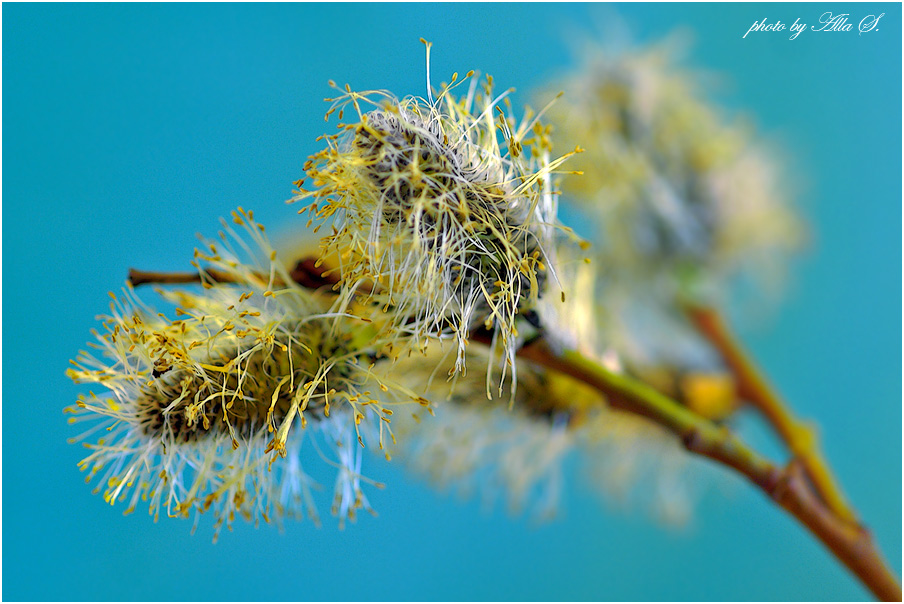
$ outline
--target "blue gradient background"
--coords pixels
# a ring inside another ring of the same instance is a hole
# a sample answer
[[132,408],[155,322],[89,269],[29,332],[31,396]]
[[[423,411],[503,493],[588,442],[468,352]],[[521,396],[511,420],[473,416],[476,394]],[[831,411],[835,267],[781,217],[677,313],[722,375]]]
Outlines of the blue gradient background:
[[[764,133],[782,139],[794,162],[792,184],[813,225],[814,240],[782,307],[772,317],[745,328],[743,337],[802,416],[817,418],[831,463],[898,573],[901,567],[901,7],[895,4],[579,6],[563,5],[253,5],[3,5],[4,330],[3,335],[3,599],[100,600],[382,600],[863,599],[869,595],[802,530],[752,489],[731,476],[704,497],[691,527],[666,531],[640,513],[615,513],[599,503],[573,472],[560,519],[542,526],[442,494],[372,457],[371,472],[391,486],[370,496],[381,517],[365,517],[341,533],[328,515],[321,530],[307,523],[255,530],[243,523],[212,546],[209,518],[192,538],[189,521],[162,519],[156,526],[145,513],[124,517],[89,491],[75,465],[84,451],[65,442],[71,431],[61,411],[79,391],[62,373],[108,304],[107,291],[120,289],[128,266],[185,271],[198,232],[215,234],[219,218],[241,203],[271,227],[302,221],[284,203],[307,155],[317,150],[330,77],[358,89],[387,88],[399,94],[424,93],[422,36],[434,42],[434,80],[473,68],[494,74],[501,86],[518,87],[520,104],[532,88],[574,62],[565,40],[578,30],[593,35],[618,12],[640,41],[654,40],[681,25],[696,34],[691,60],[730,82],[721,98],[729,108],[749,110]],[[784,33],[741,36],[756,19],[815,22],[822,11],[851,12],[854,24],[865,14],[886,12],[878,31],[867,34],[806,32],[793,42]]]

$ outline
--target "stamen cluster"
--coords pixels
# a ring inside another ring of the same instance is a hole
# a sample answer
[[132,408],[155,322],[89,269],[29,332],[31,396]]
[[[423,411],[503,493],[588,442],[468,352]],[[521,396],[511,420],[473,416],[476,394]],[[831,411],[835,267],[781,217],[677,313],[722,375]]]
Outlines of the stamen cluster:
[[324,238],[324,254],[337,257],[345,299],[365,300],[396,316],[396,328],[406,336],[406,347],[423,348],[429,338],[454,338],[458,347],[457,371],[464,369],[464,350],[471,330],[480,327],[490,330],[500,339],[504,356],[513,361],[517,335],[516,318],[536,304],[550,276],[557,201],[550,178],[565,157],[550,162],[548,132],[530,112],[518,125],[499,108],[509,92],[494,97],[490,77],[479,92],[475,78],[466,97],[457,100],[452,93],[457,77],[434,101],[409,97],[400,101],[385,91],[357,93],[347,89],[334,100],[328,114],[354,111],[355,123],[339,125],[341,133],[326,137],[328,148],[310,158],[305,168],[316,189],[308,192],[300,187],[295,201],[314,199],[305,209],[317,223],[332,220],[332,233]]
[[[111,503],[127,500],[129,512],[142,500],[149,500],[151,514],[185,515],[215,510],[217,530],[237,513],[250,518],[317,516],[311,490],[315,483],[301,467],[300,448],[306,439],[323,458],[330,449],[337,472],[333,510],[341,519],[354,518],[357,509],[369,507],[361,487],[361,450],[367,439],[381,447],[392,439],[390,407],[399,404],[428,405],[426,400],[379,373],[382,343],[369,322],[329,311],[334,297],[298,286],[290,279],[250,213],[235,214],[268,263],[239,262],[225,233],[220,244],[210,242],[196,256],[207,263],[200,291],[178,290],[160,292],[174,307],[175,320],[146,307],[129,287],[122,298],[115,297],[92,352],[82,352],[68,373],[76,382],[102,384],[110,393],[83,397],[70,410],[74,422],[88,421],[94,425],[75,440],[83,440],[104,428],[107,434],[95,443],[85,443],[92,453],[80,463]],[[231,283],[212,282],[212,273]],[[234,242],[242,242],[229,228]]]

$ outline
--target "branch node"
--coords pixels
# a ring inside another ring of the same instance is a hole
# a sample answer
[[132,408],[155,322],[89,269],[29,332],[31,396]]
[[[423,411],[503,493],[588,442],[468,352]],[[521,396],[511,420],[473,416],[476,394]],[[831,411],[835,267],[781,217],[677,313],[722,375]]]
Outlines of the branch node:
[[681,436],[681,440],[684,446],[688,451],[695,452],[701,452],[703,445],[703,439],[700,430],[696,428],[692,428],[687,431]]

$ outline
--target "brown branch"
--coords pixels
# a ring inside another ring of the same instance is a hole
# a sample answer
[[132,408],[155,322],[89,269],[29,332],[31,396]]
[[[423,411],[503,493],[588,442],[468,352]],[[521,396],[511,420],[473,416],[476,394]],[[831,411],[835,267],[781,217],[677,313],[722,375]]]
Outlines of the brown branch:
[[787,468],[781,469],[748,448],[726,428],[718,426],[659,393],[648,386],[629,377],[613,373],[575,353],[568,351],[557,353],[541,338],[520,350],[517,356],[570,376],[604,393],[613,407],[648,418],[677,436],[688,451],[711,459],[733,469],[745,477],[795,518],[817,538],[881,601],[901,601],[902,595],[900,584],[877,548],[870,534],[864,527],[852,524],[840,518],[827,507],[804,476],[800,461],[794,460]]
[[[176,273],[143,271],[132,268],[129,272],[128,279],[135,287],[146,284],[186,284],[207,282],[222,283],[235,283],[239,281],[236,277],[226,272],[209,268],[196,272]],[[338,278],[316,265],[316,258],[302,258],[289,273],[290,278],[301,287],[316,289],[326,286],[334,286],[339,282]],[[265,283],[270,276],[260,273],[255,273],[256,277]],[[283,281],[277,277],[275,285],[284,285]]]
[[879,600],[889,602],[902,601],[902,590],[898,580],[879,551],[869,530],[861,525],[855,525],[840,519],[828,509],[811,487],[800,461],[794,460],[785,471],[781,480],[770,493],[773,499],[823,542],[872,592]]
[[[197,272],[181,273],[174,273],[143,271],[130,267],[128,277],[129,282],[135,287],[147,284],[181,284],[202,283],[201,275]],[[214,281],[221,282],[235,282],[230,276],[224,274],[220,275],[215,275],[213,270],[209,272]]]
[[840,518],[853,524],[857,522],[856,515],[850,507],[822,454],[819,449],[815,434],[811,428],[794,417],[789,408],[779,397],[745,352],[720,315],[715,309],[697,306],[686,307],[687,314],[699,331],[717,350],[735,377],[739,397],[747,401],[760,412],[773,427],[794,457],[800,461],[807,477],[813,484],[817,492],[829,508]]

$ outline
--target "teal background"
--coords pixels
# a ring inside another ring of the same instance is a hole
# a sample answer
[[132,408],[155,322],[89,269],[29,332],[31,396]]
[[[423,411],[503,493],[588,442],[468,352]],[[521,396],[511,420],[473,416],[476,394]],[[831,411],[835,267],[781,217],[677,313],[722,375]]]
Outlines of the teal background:
[[[424,93],[423,36],[434,43],[434,82],[472,68],[493,74],[501,87],[516,86],[521,105],[531,89],[575,62],[567,43],[577,31],[596,38],[618,14],[641,41],[652,41],[680,26],[695,34],[692,63],[725,76],[720,98],[730,108],[748,110],[765,134],[781,139],[792,159],[790,184],[813,225],[813,246],[798,266],[785,304],[769,317],[747,325],[741,334],[798,412],[819,422],[830,462],[898,573],[901,569],[901,6],[896,4],[670,5],[579,6],[567,5],[37,5],[3,5],[3,289],[3,600],[408,600],[863,599],[869,595],[805,533],[754,490],[731,476],[704,494],[691,527],[664,530],[640,512],[615,512],[600,503],[572,470],[560,519],[543,525],[436,492],[398,467],[370,457],[370,474],[390,486],[368,494],[381,517],[364,517],[341,533],[328,515],[321,530],[307,523],[255,529],[242,523],[213,546],[209,519],[190,537],[191,522],[122,514],[90,493],[75,465],[84,450],[65,442],[73,433],[61,411],[80,391],[62,374],[108,304],[107,291],[119,291],[129,266],[185,271],[198,232],[213,235],[219,218],[241,203],[274,228],[303,222],[284,204],[306,156],[319,148],[328,78],[357,89],[386,88],[400,95]],[[877,31],[868,34],[808,32],[789,42],[786,32],[743,35],[756,19],[815,22],[822,11],[851,12],[854,24],[865,14],[886,12]]]

